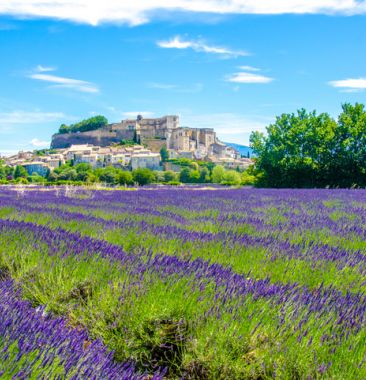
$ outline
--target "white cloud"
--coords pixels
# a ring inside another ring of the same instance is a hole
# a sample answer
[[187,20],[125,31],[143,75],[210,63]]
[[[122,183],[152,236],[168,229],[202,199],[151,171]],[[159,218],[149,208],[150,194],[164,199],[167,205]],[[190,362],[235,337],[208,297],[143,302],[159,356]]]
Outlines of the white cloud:
[[242,71],[231,74],[226,77],[226,81],[229,82],[243,84],[266,84],[272,82],[274,79],[270,77],[254,73],[260,71],[260,69],[249,66],[242,66],[238,68],[242,70]]
[[219,14],[333,14],[350,15],[366,13],[366,2],[355,0],[228,0],[224,1],[220,0],[134,0],[133,2],[125,0],[56,0],[0,0],[0,14],[13,15],[23,18],[30,17],[50,18],[94,25],[105,23],[126,23],[132,25],[142,24],[158,17],[161,12],[185,12]]
[[57,69],[54,67],[48,67],[40,65],[38,65],[35,70],[35,71],[40,72],[47,72],[54,71]]
[[90,82],[85,81],[76,79],[69,78],[48,74],[37,73],[29,75],[30,78],[51,83],[55,84],[51,87],[60,88],[66,88],[82,92],[91,93],[98,93],[100,89]]
[[164,90],[172,90],[177,88],[177,85],[164,83],[151,82],[153,83],[149,83],[148,86],[150,88],[152,88]]
[[329,85],[334,86],[332,87],[343,89],[342,92],[356,92],[361,91],[366,89],[366,78],[357,78],[355,79],[348,79],[332,81],[329,82]]
[[155,89],[162,90],[172,91],[178,93],[198,93],[202,91],[203,89],[203,84],[201,83],[195,83],[191,85],[185,85],[185,86],[173,84],[163,83],[152,82],[147,84],[147,87]]
[[32,146],[41,148],[43,147],[47,147],[51,144],[50,143],[49,141],[44,141],[37,139],[39,138],[35,138],[30,141],[30,142]]
[[213,54],[217,54],[228,58],[231,57],[236,57],[249,55],[249,53],[244,51],[234,50],[225,47],[209,45],[204,42],[205,41],[199,40],[183,40],[181,36],[176,36],[168,40],[162,41],[158,41],[157,45],[162,48],[175,49],[192,49],[197,52],[203,52]]
[[256,71],[254,72],[261,71],[259,70],[261,69],[250,66],[240,66],[239,69],[246,71]]
[[32,74],[31,73],[28,77],[32,79],[43,81],[53,84],[51,87],[56,88],[65,88],[81,92],[90,93],[99,93],[99,88],[95,84],[82,80],[63,77],[51,74],[47,74],[47,72],[51,72],[57,69],[53,67],[49,67],[38,65]]
[[0,126],[8,124],[34,124],[51,122],[68,118],[64,113],[60,112],[44,112],[38,111],[30,112],[17,110],[10,112],[0,112]]

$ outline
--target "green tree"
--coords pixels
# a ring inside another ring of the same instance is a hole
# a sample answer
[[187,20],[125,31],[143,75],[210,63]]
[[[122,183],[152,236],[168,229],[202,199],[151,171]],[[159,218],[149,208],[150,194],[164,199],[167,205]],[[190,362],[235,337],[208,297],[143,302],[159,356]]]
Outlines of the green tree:
[[180,172],[179,176],[180,182],[185,183],[190,183],[191,178],[190,174],[191,170],[187,167],[184,167]]
[[210,175],[209,170],[205,167],[203,167],[200,172],[200,183],[206,183],[210,182]]
[[172,171],[165,171],[164,174],[164,181],[167,182],[175,181],[177,176],[175,175],[177,174]]
[[59,129],[59,133],[61,134],[73,132],[73,133],[78,132],[82,132],[94,130],[101,128],[108,124],[108,120],[103,116],[102,115],[98,115],[93,117],[86,119],[74,124],[72,124],[69,126],[62,124]]
[[49,173],[47,177],[47,181],[52,182],[56,182],[58,179],[58,174],[54,171],[53,171]]
[[77,174],[76,170],[70,167],[64,170],[59,174],[58,175],[58,180],[67,181],[75,181],[77,178]]
[[328,181],[329,162],[333,152],[334,139],[337,127],[337,123],[326,113],[317,115],[315,111],[309,113],[302,109],[295,114],[284,114],[276,118],[276,122],[267,127],[267,136],[258,132],[252,132],[250,139],[251,145],[256,155],[256,168],[261,172],[260,185],[275,187],[312,187]]
[[124,171],[120,170],[117,175],[117,180],[118,184],[123,185],[129,185],[133,184],[133,178],[132,173],[128,171]]
[[192,170],[191,172],[190,170],[189,183],[200,183],[200,171],[198,170]]
[[245,186],[251,185],[255,185],[256,183],[256,177],[253,173],[252,169],[248,168],[248,169],[241,173],[241,184]]
[[14,172],[14,177],[15,179],[22,178],[27,178],[28,174],[27,170],[22,166],[18,165],[17,165]]
[[143,186],[154,182],[155,178],[154,174],[150,169],[146,168],[139,168],[135,170],[132,173],[134,181],[140,185],[141,186]]
[[6,179],[6,172],[4,167],[0,161],[0,180],[2,180]]
[[221,183],[225,185],[227,185],[236,186],[241,184],[241,177],[239,173],[237,171],[233,170],[227,170],[223,175],[223,177]]
[[97,171],[99,180],[108,184],[117,184],[117,176],[118,172],[117,169],[111,166],[108,166],[108,167],[101,169],[100,169]]
[[59,133],[61,134],[65,134],[70,132],[70,130],[69,126],[68,126],[65,124],[61,124],[61,126],[59,128]]
[[160,151],[161,158],[163,162],[166,162],[169,158],[169,153],[166,147],[164,146],[163,146]]
[[355,185],[366,186],[366,111],[364,105],[357,103],[354,105],[347,103],[342,105],[342,112],[338,118],[338,126],[333,140],[331,160],[329,160],[329,182],[334,186],[349,187]]
[[212,171],[211,179],[213,183],[220,183],[222,182],[225,171],[224,167],[223,167],[219,165],[217,166],[215,166]]

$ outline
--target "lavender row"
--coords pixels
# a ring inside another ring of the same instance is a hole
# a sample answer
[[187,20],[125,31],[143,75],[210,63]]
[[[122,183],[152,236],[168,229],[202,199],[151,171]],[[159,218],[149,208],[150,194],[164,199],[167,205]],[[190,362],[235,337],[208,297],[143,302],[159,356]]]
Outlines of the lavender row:
[[338,325],[356,332],[365,328],[366,314],[366,296],[361,293],[348,293],[344,294],[335,288],[322,286],[312,289],[294,284],[274,284],[268,279],[256,280],[251,277],[250,273],[241,276],[231,269],[199,259],[193,260],[182,260],[173,256],[158,255],[152,256],[147,251],[135,256],[125,252],[118,246],[77,234],[68,232],[60,228],[55,230],[29,223],[10,221],[0,221],[0,233],[3,234],[7,231],[16,231],[20,234],[28,233],[28,241],[33,236],[35,243],[38,247],[40,242],[46,243],[49,254],[56,255],[61,254],[65,257],[69,255],[76,255],[81,257],[86,254],[92,256],[97,254],[104,258],[117,262],[129,270],[130,275],[140,275],[142,279],[145,273],[155,272],[158,278],[163,278],[175,276],[182,277],[194,277],[198,284],[208,279],[216,284],[217,296],[223,304],[233,299],[244,299],[249,295],[254,298],[263,298],[280,305],[295,305],[298,309],[306,312],[302,319],[304,323],[314,315],[321,317],[334,315]]
[[[137,374],[132,363],[118,364],[113,359],[113,352],[109,351],[99,340],[91,341],[86,331],[69,327],[66,320],[62,318],[56,318],[46,314],[42,308],[34,309],[29,302],[21,300],[20,295],[11,279],[0,282],[0,349],[0,359],[2,363],[0,367],[0,377],[7,378],[27,379],[33,377],[43,378],[76,379],[84,378],[93,379],[123,379],[140,380],[147,379],[146,375]],[[157,380],[163,378],[163,374],[157,374],[148,378]]]
[[[265,236],[252,236],[248,234],[228,231],[216,233],[195,231],[171,225],[157,226],[144,221],[136,221],[132,219],[121,221],[107,220],[103,218],[83,213],[72,212],[55,208],[36,207],[25,203],[20,206],[17,202],[13,201],[5,204],[17,208],[22,212],[37,213],[48,213],[53,216],[65,220],[80,220],[78,221],[99,225],[101,229],[129,229],[136,228],[140,233],[144,232],[148,232],[156,236],[164,236],[168,238],[176,238],[184,243],[188,241],[197,241],[201,243],[215,241],[233,242],[237,245],[245,247],[261,247],[267,249],[270,255],[269,260],[282,259],[294,259],[307,261],[312,263],[320,261],[336,262],[339,271],[348,266],[356,269],[362,275],[366,275],[366,255],[360,250],[348,250],[324,244],[313,242],[306,244],[296,244],[292,243],[287,239],[279,239],[276,235],[266,232]],[[357,227],[353,227],[353,231],[357,231]],[[245,218],[242,222],[249,221]],[[306,227],[310,228],[310,224]]]

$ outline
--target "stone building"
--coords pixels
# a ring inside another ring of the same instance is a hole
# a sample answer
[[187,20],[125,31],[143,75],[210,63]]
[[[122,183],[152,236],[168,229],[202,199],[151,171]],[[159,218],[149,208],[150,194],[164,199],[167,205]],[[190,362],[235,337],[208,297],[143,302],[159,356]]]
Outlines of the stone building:
[[159,153],[162,147],[166,147],[169,151],[175,151],[180,155],[183,153],[191,155],[198,159],[204,159],[212,155],[226,155],[226,145],[222,143],[218,140],[214,129],[210,128],[196,128],[180,127],[179,117],[175,115],[169,115],[159,118],[144,118],[139,114],[136,119],[127,119],[120,122],[107,125],[97,130],[92,131],[75,133],[57,134],[53,136],[51,148],[68,148],[75,144],[79,145],[85,145],[87,150],[90,144],[97,146],[104,147],[119,143],[123,140],[129,140],[143,144],[154,153]]
[[109,124],[99,129],[91,131],[60,134],[53,135],[52,139],[51,148],[58,149],[67,148],[72,145],[91,144],[103,147],[118,143],[122,140],[129,140],[137,142],[142,142],[146,139],[156,139],[169,140],[171,135],[172,130],[179,127],[179,116],[170,115],[159,118],[144,118],[139,114],[136,119],[131,119],[123,120],[119,123]]
[[176,150],[189,152],[189,151],[198,153],[202,156],[206,156],[209,151],[211,146],[217,142],[216,134],[214,130],[210,128],[196,128],[180,127],[172,131],[171,137],[168,143],[168,148]]

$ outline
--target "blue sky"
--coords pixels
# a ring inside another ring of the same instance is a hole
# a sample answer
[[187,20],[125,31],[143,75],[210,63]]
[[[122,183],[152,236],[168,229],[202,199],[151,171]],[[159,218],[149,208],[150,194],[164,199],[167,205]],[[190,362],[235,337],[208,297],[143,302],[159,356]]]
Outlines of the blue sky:
[[96,114],[104,114],[112,123],[141,113],[147,116],[160,116],[166,114],[179,114],[183,126],[215,128],[221,140],[247,144],[251,130],[263,130],[280,113],[297,111],[301,107],[337,115],[343,102],[365,102],[366,76],[366,5],[364,1],[336,0],[285,0],[256,2],[252,0],[136,0],[134,5],[130,2],[105,0],[102,5],[93,1],[79,0],[58,2],[45,0],[0,0],[0,153],[46,147],[61,123],[71,123]]

